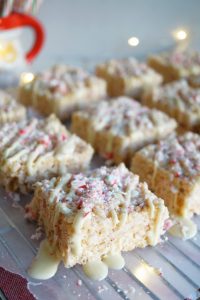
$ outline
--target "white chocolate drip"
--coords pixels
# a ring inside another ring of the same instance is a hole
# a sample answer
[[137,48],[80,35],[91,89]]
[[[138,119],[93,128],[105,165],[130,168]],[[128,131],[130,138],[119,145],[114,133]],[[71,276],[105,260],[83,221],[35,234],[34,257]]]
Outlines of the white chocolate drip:
[[33,261],[28,271],[28,274],[33,278],[41,280],[45,280],[50,278],[54,276],[56,274],[58,266],[61,260],[56,257],[56,256],[51,254],[50,248],[48,242],[45,240],[41,242],[40,247],[38,253],[36,257]]
[[84,265],[83,266],[83,270],[86,275],[91,279],[96,280],[102,280],[107,277],[108,273],[108,268],[106,264],[100,260],[96,260],[98,261],[89,262]]
[[[57,271],[58,266],[61,260],[55,256],[56,255],[51,253],[51,249],[49,245],[47,240],[43,240],[40,245],[38,253],[36,257],[33,261],[28,271],[29,276],[36,279],[43,280],[49,279],[55,275]],[[94,280],[102,280],[107,277],[108,273],[108,268],[119,270],[123,268],[125,264],[124,258],[122,257],[120,253],[111,253],[107,255],[101,260],[98,260],[89,262],[83,265],[83,270],[86,275],[90,278]]]
[[123,268],[125,264],[124,258],[122,257],[120,253],[111,253],[107,255],[106,255],[102,260],[90,261],[84,265],[83,266],[83,270],[86,275],[90,278],[94,280],[102,280],[107,277],[108,273],[108,268],[119,270]]
[[[131,217],[131,212],[135,209],[138,213],[143,209],[150,219],[151,228],[149,230],[150,234],[148,242],[152,245],[156,244],[162,231],[162,222],[168,217],[166,209],[162,200],[157,198],[154,194],[149,191],[147,184],[139,183],[138,176],[132,174],[122,165],[114,169],[103,167],[92,172],[92,177],[86,177],[85,174],[75,174],[71,177],[63,177],[46,180],[42,183],[38,183],[44,194],[44,199],[55,209],[54,216],[50,219],[53,230],[55,229],[54,235],[55,245],[52,242],[53,248],[58,246],[58,251],[61,258],[66,257],[63,251],[67,251],[66,255],[73,256],[70,263],[65,265],[73,265],[74,262],[81,262],[84,258],[89,259],[85,254],[86,248],[83,244],[87,237],[86,225],[92,226],[92,221],[88,224],[88,218],[93,218],[96,213],[104,218],[110,218],[109,222],[114,222],[116,231],[119,229],[119,233],[123,234],[124,226],[128,213],[128,218]],[[84,267],[85,272],[90,278],[101,280],[107,275],[108,267],[116,269],[121,269],[124,265],[124,260],[118,252],[124,247],[120,243],[118,248],[112,247],[112,240],[109,250],[111,253],[104,252],[100,258],[95,248],[94,253],[99,261],[89,261]],[[65,214],[64,218],[70,225],[69,234],[63,235],[67,245],[60,250],[58,229],[65,230],[64,226],[60,228],[63,219],[59,219],[61,212]],[[43,220],[45,221],[45,211]],[[96,270],[98,274],[93,274]],[[97,266],[99,270],[93,267]],[[69,185],[67,183],[70,178]],[[38,192],[42,192],[39,188]]]
[[180,239],[186,240],[192,238],[196,235],[197,231],[197,226],[192,220],[184,218],[177,218],[176,224],[172,226],[169,230],[169,233],[174,236],[177,237],[182,238]]
[[124,259],[120,253],[111,253],[109,254],[102,259],[102,260],[108,267],[112,269],[119,270],[123,268],[125,264],[125,263]]

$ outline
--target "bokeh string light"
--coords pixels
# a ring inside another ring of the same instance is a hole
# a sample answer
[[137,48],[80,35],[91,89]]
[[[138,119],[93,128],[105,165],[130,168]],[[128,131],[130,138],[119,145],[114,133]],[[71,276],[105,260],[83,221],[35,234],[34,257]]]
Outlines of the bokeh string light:
[[130,37],[128,40],[128,44],[133,47],[140,45],[139,44],[139,39],[136,37]]

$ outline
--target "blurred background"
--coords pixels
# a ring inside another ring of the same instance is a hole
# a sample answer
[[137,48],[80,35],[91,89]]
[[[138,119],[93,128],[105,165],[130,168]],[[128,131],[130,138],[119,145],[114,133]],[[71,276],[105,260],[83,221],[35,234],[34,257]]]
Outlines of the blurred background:
[[[87,0],[0,0],[0,70],[5,78],[5,72],[22,71],[26,69],[37,71],[56,63],[78,64],[89,68],[98,62],[114,57],[118,58],[130,56],[135,56],[140,59],[144,59],[147,55],[176,47],[200,49],[200,0]],[[42,28],[37,20],[43,25],[46,35],[44,46],[40,52],[43,38]],[[39,29],[39,38],[34,39],[33,28],[37,33]],[[26,63],[32,61],[32,66]],[[33,50],[30,45],[35,45]],[[18,15],[22,13],[26,15]]]
[[[195,49],[200,49],[200,0],[194,0],[122,0],[44,0],[39,11],[36,16],[44,25],[46,32],[46,41],[42,51],[33,64],[33,69],[36,70],[42,69],[56,62],[60,62],[80,64],[91,64],[112,57],[122,57],[134,55],[139,58],[143,58],[150,53],[172,48],[176,43],[176,39],[174,36],[180,29],[187,33],[186,41]],[[26,48],[31,42],[31,36],[29,32],[22,36]],[[137,38],[132,40],[132,46],[128,44],[128,40],[131,45],[131,37]]]

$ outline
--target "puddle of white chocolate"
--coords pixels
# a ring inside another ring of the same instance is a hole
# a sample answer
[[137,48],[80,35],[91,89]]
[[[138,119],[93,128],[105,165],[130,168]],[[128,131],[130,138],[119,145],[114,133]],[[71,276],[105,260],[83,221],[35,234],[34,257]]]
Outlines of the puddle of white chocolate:
[[118,270],[123,268],[125,264],[124,258],[122,257],[120,253],[111,253],[106,256],[101,260],[90,262],[89,262],[84,265],[83,266],[83,270],[86,275],[91,279],[96,280],[102,280],[107,277],[108,273],[108,268],[110,268]]
[[41,280],[45,280],[50,278],[54,276],[56,274],[58,266],[60,262],[60,260],[50,253],[48,242],[45,240],[41,242],[40,247],[38,253],[36,257],[33,261],[28,271],[28,274],[33,278]]
[[168,232],[172,235],[176,237],[178,237],[184,240],[190,239],[191,238],[195,236],[197,232],[197,227],[195,223],[192,220],[184,218],[176,218],[176,223],[170,228]]
[[103,258],[102,260],[109,268],[119,270],[123,268],[125,264],[125,263],[124,259],[120,253],[112,253],[108,255]]
[[98,261],[89,262],[84,265],[83,266],[83,270],[86,275],[91,279],[96,280],[102,280],[107,277],[108,273],[108,267],[105,263],[100,260],[96,260]]
[[[38,253],[36,257],[33,261],[28,271],[29,276],[36,279],[43,280],[49,279],[55,275],[57,271],[58,266],[61,260],[51,254],[50,247],[46,239],[40,243],[40,247]],[[86,275],[91,279],[96,280],[102,280],[107,277],[108,273],[108,268],[110,268],[118,270],[123,268],[125,264],[124,258],[122,257],[120,253],[110,253],[101,260],[92,261],[87,263],[83,266],[83,270]]]

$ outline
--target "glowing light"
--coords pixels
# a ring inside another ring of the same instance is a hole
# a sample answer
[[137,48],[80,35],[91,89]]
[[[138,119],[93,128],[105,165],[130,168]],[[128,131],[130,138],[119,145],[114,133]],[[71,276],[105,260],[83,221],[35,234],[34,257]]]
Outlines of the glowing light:
[[139,266],[134,270],[134,275],[140,280],[146,281],[148,279],[149,275],[146,269],[143,265]]
[[173,35],[176,40],[184,40],[188,37],[188,33],[184,30],[182,29],[178,30],[177,30],[173,32]]
[[139,39],[136,37],[132,37],[128,39],[128,44],[133,47],[138,46],[139,42]]
[[32,81],[33,81],[34,77],[34,74],[32,73],[22,73],[20,79],[20,83],[22,84],[26,84]]
[[17,57],[18,56],[17,51],[13,43],[11,42],[6,42],[0,41],[0,60],[1,60],[7,63],[12,63],[16,61]]
[[150,265],[143,261],[142,263],[141,261],[141,265],[139,265],[130,271],[141,281],[146,283],[148,282],[152,279],[152,275],[162,275],[162,270],[158,268],[156,268]]

